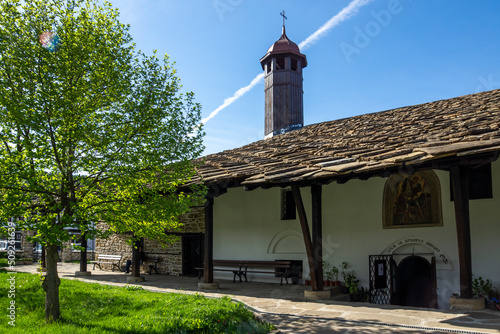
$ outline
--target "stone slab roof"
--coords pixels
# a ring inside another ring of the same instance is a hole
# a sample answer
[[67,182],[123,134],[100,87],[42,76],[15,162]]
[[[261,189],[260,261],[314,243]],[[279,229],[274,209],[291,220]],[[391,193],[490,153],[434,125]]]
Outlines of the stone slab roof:
[[430,162],[453,158],[457,160],[490,153],[498,155],[500,151],[500,89],[443,100],[310,125],[294,131],[263,140],[238,148],[206,156],[199,161],[203,161],[197,169],[198,175],[192,182],[202,182],[208,185],[220,185],[224,187],[242,185],[250,188],[259,187],[282,186],[293,183],[328,182],[356,177],[361,179],[410,166],[424,166]]

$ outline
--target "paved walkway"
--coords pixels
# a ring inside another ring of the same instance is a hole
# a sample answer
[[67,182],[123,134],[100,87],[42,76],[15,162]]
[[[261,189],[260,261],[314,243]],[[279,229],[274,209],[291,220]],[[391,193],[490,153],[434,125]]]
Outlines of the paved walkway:
[[[367,334],[384,333],[500,333],[500,312],[492,310],[466,313],[439,310],[413,308],[407,307],[403,308],[390,305],[377,305],[366,303],[351,303],[326,300],[314,302],[304,301],[303,291],[309,287],[301,285],[285,285],[249,282],[245,283],[234,283],[230,281],[220,281],[220,289],[213,292],[199,291],[197,278],[165,275],[145,275],[146,282],[136,284],[148,290],[159,292],[201,293],[211,297],[218,297],[226,295],[247,305],[260,317],[276,325],[281,333],[362,333]],[[121,286],[126,285],[127,274],[115,271],[91,270],[93,275],[86,277],[75,277],[74,273],[80,269],[78,264],[61,264],[57,267],[61,278],[74,279],[89,282]],[[35,273],[36,265],[16,266],[17,271]]]

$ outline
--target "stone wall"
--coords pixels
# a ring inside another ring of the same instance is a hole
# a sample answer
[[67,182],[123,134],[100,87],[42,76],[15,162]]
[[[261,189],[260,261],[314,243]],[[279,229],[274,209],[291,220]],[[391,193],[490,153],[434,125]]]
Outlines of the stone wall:
[[30,241],[28,241],[28,237],[34,236],[34,231],[22,231],[21,249],[20,251],[16,251],[16,257],[19,258],[25,258],[32,259],[33,257],[33,249],[34,243]]
[[[204,207],[195,207],[189,212],[179,217],[179,221],[183,224],[181,231],[170,231],[177,235],[177,239],[174,243],[164,247],[156,241],[147,239],[144,240],[144,251],[147,256],[157,257],[159,259],[158,266],[158,272],[162,274],[178,275],[182,275],[182,233],[204,233]],[[122,264],[124,265],[132,256],[132,248],[125,241],[132,235],[114,234],[107,239],[96,239],[96,258],[100,254],[122,255]],[[141,272],[147,272],[149,263],[145,262],[141,267]],[[99,229],[108,229],[107,224],[101,222],[98,226]],[[111,269],[111,265],[107,265],[102,268]]]
[[[61,251],[60,252],[60,260],[63,262],[79,261],[81,257],[81,251],[78,249],[73,249],[71,241],[69,241],[64,243]],[[87,260],[89,261],[94,260],[94,252],[90,250],[87,250]]]
[[[113,234],[106,239],[101,239],[97,238],[95,242],[95,258],[97,259],[99,254],[114,255],[122,255],[121,265],[125,265],[127,260],[131,260],[132,256],[132,250],[131,246],[127,244],[126,240],[131,237],[131,234]],[[98,223],[97,228],[101,230],[108,230],[109,226],[105,223],[100,222],[102,223]],[[101,264],[101,269],[112,269],[112,264]]]

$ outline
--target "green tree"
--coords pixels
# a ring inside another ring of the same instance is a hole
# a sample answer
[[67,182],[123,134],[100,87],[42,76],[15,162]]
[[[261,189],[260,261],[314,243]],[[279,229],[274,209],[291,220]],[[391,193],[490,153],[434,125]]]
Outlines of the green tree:
[[47,323],[60,318],[57,264],[57,246],[70,239],[69,228],[81,230],[89,238],[101,235],[92,222],[104,221],[110,225],[110,231],[118,233],[133,231],[136,239],[146,237],[168,243],[164,230],[176,228],[178,216],[203,200],[204,188],[193,186],[183,193],[177,190],[195,174],[192,160],[201,156],[203,131],[200,127],[200,106],[194,102],[192,93],[181,94],[180,83],[166,55],[163,60],[136,51],[127,26],[118,21],[118,11],[108,3],[101,4],[96,0],[0,0],[0,133],[0,218],[4,221],[14,216],[17,220],[17,229],[37,231],[34,240],[45,245],[47,272],[42,283],[46,292],[45,313]]

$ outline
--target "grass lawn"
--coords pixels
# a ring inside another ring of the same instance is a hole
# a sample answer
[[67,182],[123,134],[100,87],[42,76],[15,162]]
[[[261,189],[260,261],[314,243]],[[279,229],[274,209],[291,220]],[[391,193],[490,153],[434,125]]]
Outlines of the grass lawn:
[[[266,333],[273,329],[272,325],[256,320],[253,314],[243,304],[233,302],[228,298],[217,299],[207,298],[201,295],[190,295],[170,293],[154,293],[135,286],[117,287],[88,283],[65,279],[61,279],[60,292],[61,319],[58,323],[47,325],[44,319],[44,302],[45,294],[40,284],[40,276],[28,274],[6,272],[2,270],[0,274],[0,306],[3,315],[11,300],[15,300],[16,313],[15,328],[8,324],[9,318],[4,315],[0,323],[0,332],[17,333],[100,333],[222,333]],[[15,298],[9,298],[10,281],[6,280],[15,276]]]

